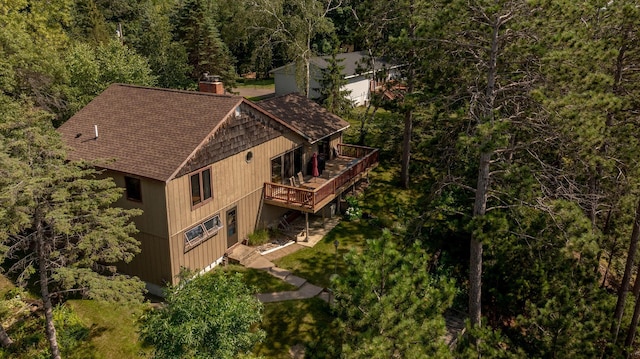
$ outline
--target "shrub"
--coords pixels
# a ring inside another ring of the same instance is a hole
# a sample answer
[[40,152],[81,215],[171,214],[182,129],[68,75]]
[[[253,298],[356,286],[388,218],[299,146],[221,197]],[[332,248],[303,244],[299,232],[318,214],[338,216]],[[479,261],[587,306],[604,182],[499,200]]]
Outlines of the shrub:
[[362,210],[359,205],[357,198],[356,198],[352,196],[348,196],[345,200],[347,201],[348,207],[346,211],[345,212],[345,218],[350,221],[359,220],[362,216]]
[[269,231],[266,229],[259,229],[254,232],[250,234],[249,233],[248,239],[249,237],[249,245],[254,246],[256,246],[264,244],[268,242],[270,238]]

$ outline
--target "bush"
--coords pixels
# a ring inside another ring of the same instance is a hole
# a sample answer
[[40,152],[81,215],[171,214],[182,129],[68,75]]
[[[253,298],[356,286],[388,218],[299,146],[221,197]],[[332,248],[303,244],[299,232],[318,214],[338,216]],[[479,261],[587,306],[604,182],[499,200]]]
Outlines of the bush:
[[359,220],[362,216],[362,210],[359,205],[357,198],[353,197],[354,196],[350,196],[345,199],[348,205],[348,207],[346,211],[345,212],[345,218],[350,221]]
[[248,235],[249,243],[249,245],[254,246],[256,246],[264,244],[268,242],[270,238],[269,231],[266,229],[259,229],[254,232]]
[[74,352],[77,347],[78,347],[88,340],[90,331],[88,327],[86,327],[78,315],[67,306],[62,305],[55,308],[53,312],[54,321],[57,332],[57,339],[63,354],[67,357]]

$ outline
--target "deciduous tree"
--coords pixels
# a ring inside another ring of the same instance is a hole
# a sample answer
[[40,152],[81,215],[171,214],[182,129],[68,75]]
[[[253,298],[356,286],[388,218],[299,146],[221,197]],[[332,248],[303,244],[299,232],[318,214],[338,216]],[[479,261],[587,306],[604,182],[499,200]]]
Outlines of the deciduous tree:
[[245,285],[240,274],[231,275],[221,270],[195,277],[167,290],[166,305],[159,309],[148,312],[142,320],[142,338],[155,346],[155,358],[212,358],[231,359],[252,349],[254,345],[264,338],[264,331],[255,328],[255,324],[261,321],[262,306],[250,288]]
[[283,46],[286,50],[287,60],[296,62],[296,75],[298,86],[303,92],[306,97],[310,92],[310,58],[315,54],[312,45],[315,38],[322,35],[331,35],[333,31],[333,26],[328,14],[342,5],[342,0],[321,1],[317,0],[297,0],[293,1],[273,0],[251,0],[252,10],[259,14],[255,19],[254,30],[260,32],[268,34],[268,38],[265,38],[270,46]]

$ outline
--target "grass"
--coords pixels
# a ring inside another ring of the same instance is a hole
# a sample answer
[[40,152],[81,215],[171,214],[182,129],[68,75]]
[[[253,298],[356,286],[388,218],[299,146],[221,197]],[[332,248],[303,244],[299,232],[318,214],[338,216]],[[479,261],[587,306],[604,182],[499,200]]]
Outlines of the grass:
[[270,78],[271,79],[246,79],[240,80],[236,82],[236,88],[259,88],[264,89],[271,88],[275,88],[274,79]]
[[253,246],[257,246],[262,245],[266,243],[270,240],[270,235],[269,230],[265,229],[258,229],[252,233],[248,236],[249,241],[249,245]]
[[[397,169],[393,167],[387,168],[380,166],[370,174],[371,185],[359,199],[362,210],[374,216],[375,220],[361,220],[353,222],[343,221],[326,236],[312,248],[306,248],[274,261],[277,266],[290,270],[296,275],[306,279],[313,284],[325,287],[330,287],[330,278],[335,273],[341,274],[347,268],[342,256],[352,249],[359,250],[367,239],[378,238],[381,234],[381,228],[397,226],[400,221],[410,212],[412,201],[418,196],[414,191],[398,189],[394,182],[397,175]],[[336,255],[335,241],[338,241],[338,250]]]
[[296,290],[296,287],[270,275],[264,271],[244,267],[237,265],[229,265],[225,267],[220,267],[220,270],[226,271],[232,273],[241,273],[243,276],[243,280],[245,284],[252,286],[256,288],[257,293],[262,293],[286,291]]
[[289,351],[292,346],[297,345],[314,348],[315,356],[322,357],[319,352],[321,348],[319,341],[325,342],[329,338],[336,338],[336,326],[329,305],[320,299],[313,298],[308,300],[289,301],[265,304],[265,310],[261,327],[266,333],[266,338],[264,342],[257,345],[252,353],[271,359],[291,359]]
[[[140,357],[149,352],[149,348],[145,348],[138,340],[136,320],[142,312],[143,305],[134,306],[130,305],[121,305],[90,300],[69,300],[63,306],[56,309],[55,313],[58,342],[65,358],[76,359],[111,359]],[[44,331],[44,317],[40,311],[23,317],[8,329],[8,333],[14,341],[14,345],[10,350],[0,349],[0,357],[5,358],[25,359],[29,358],[47,358],[48,344]],[[60,323],[58,318],[64,318],[64,323]],[[3,290],[6,284],[2,283]]]
[[144,305],[136,306],[100,302],[92,300],[71,300],[66,303],[81,319],[83,323],[89,330],[88,336],[89,340],[74,349],[69,358],[101,358],[110,359],[139,357],[151,351],[149,348],[145,348],[138,339],[137,326],[136,322],[142,312]]
[[[59,342],[62,348],[65,358],[78,359],[82,358],[97,359],[134,358],[148,355],[151,349],[143,345],[138,339],[138,327],[137,320],[147,304],[137,306],[108,303],[91,300],[70,300],[65,303],[64,318],[72,318],[67,325],[57,324]],[[48,346],[44,333],[43,315],[28,315],[9,328],[9,333],[17,345],[10,351],[0,350],[0,358],[26,359],[31,358],[45,358]],[[269,292],[295,290],[297,288],[262,271],[231,265],[219,269],[233,273],[241,273],[245,283],[256,288],[256,292]],[[15,287],[11,281],[4,276],[0,276],[0,292],[2,296]],[[318,307],[317,303],[306,305],[310,308]],[[297,316],[302,315],[298,311]]]
[[[306,279],[313,284],[324,287],[330,287],[330,278],[335,273],[341,273],[347,268],[342,256],[352,249],[359,250],[364,242],[365,239],[377,237],[380,233],[380,229],[369,225],[366,221],[352,222],[343,221],[337,226],[326,236],[312,248],[305,248],[273,262],[279,267],[287,269],[291,271],[296,275]],[[337,256],[334,243],[337,239],[338,243],[338,247]]]

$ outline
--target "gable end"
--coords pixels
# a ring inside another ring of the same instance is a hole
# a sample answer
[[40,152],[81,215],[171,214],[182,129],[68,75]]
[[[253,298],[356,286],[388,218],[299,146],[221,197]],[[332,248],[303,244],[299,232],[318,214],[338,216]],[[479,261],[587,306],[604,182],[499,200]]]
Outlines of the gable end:
[[201,168],[252,148],[266,142],[276,138],[286,132],[292,132],[282,125],[267,117],[244,105],[240,105],[240,116],[231,115],[209,139],[185,164],[177,173],[175,177],[180,177]]

